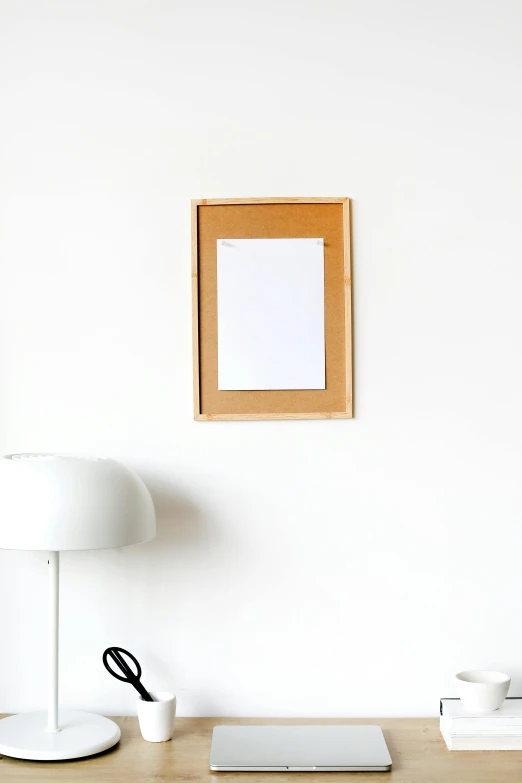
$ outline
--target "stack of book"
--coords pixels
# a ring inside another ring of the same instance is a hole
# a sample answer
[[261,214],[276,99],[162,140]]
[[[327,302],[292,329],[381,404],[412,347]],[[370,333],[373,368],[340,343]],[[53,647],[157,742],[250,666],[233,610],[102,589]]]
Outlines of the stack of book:
[[512,698],[508,697],[498,710],[490,713],[477,715],[465,711],[459,699],[441,699],[440,706],[440,730],[449,750],[522,750],[522,698]]

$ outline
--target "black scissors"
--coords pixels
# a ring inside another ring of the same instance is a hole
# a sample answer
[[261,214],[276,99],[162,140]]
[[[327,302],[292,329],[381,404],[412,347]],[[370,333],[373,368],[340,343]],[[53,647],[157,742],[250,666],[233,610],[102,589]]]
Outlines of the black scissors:
[[[152,702],[154,699],[142,684],[140,680],[142,672],[141,667],[137,659],[129,652],[122,648],[116,647],[108,647],[103,654],[103,663],[108,672],[117,679],[121,681],[130,683],[138,692],[144,701]],[[115,672],[109,665],[108,661],[109,657],[123,673],[124,676]],[[123,656],[123,655],[128,656],[136,666],[136,672],[135,674]]]

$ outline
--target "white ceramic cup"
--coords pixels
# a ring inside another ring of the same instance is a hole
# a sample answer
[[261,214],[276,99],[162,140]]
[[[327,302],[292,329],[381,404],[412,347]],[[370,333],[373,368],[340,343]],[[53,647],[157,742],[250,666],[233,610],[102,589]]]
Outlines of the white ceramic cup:
[[509,690],[511,680],[509,676],[501,672],[481,670],[459,672],[456,676],[456,687],[457,693],[466,711],[478,714],[490,712],[499,708],[503,702]]
[[144,739],[150,742],[163,742],[171,739],[174,731],[174,723],[176,711],[176,699],[175,695],[169,692],[150,692],[155,701],[151,702],[145,701],[139,695],[137,701],[137,713],[141,732]]

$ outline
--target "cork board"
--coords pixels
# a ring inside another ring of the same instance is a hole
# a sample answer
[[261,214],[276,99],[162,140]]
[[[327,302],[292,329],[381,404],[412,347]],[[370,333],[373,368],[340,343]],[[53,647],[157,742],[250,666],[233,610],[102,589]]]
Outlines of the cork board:
[[[192,279],[193,313],[194,413],[196,420],[352,418],[352,332],[349,198],[321,198],[267,199],[230,199],[198,200],[192,201]],[[218,389],[217,280],[217,240],[223,237],[242,239],[324,237],[324,280],[326,389],[308,390],[223,391]]]

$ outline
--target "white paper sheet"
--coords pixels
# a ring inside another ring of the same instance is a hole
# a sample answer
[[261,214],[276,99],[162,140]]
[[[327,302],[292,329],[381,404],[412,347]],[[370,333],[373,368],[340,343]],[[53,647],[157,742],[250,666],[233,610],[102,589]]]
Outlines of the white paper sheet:
[[279,239],[217,239],[218,345],[218,389],[225,390],[325,389],[324,284],[324,243],[322,238],[283,238]]

